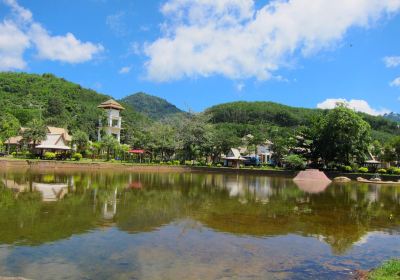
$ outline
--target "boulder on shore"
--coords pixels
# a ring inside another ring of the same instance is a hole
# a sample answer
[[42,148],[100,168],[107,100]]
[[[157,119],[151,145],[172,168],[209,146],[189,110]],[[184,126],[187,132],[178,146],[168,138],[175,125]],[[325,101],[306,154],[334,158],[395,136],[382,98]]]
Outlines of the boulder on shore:
[[343,176],[338,176],[340,177],[336,177],[332,180],[335,182],[351,182],[351,179],[347,177]]

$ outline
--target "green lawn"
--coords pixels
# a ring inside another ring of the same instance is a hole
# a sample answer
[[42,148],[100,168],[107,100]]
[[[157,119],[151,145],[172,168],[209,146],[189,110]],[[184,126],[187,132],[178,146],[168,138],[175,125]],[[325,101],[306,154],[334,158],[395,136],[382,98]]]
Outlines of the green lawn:
[[368,276],[368,280],[391,280],[400,279],[400,259],[394,259],[383,263],[380,267],[377,268],[370,272]]

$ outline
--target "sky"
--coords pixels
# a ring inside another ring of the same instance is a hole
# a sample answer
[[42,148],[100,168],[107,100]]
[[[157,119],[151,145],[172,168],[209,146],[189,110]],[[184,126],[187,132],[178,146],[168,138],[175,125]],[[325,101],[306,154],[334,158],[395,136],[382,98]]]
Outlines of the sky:
[[332,108],[339,102],[346,102],[351,108],[374,115],[400,111],[400,0],[173,0],[0,0],[0,71],[18,71],[32,73],[51,73],[118,99],[137,92],[144,92],[164,98],[184,110],[201,111],[213,105],[234,101],[271,101],[293,106],[312,108]]

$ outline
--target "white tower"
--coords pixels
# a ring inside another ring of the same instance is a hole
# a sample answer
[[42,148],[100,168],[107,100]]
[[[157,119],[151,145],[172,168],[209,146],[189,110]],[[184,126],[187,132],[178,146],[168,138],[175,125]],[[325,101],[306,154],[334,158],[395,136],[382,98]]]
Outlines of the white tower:
[[97,107],[106,110],[107,118],[107,123],[104,125],[102,125],[101,119],[99,120],[98,137],[98,141],[101,141],[101,131],[103,130],[107,135],[111,135],[113,136],[120,142],[121,123],[122,119],[120,116],[120,111],[124,110],[124,106],[123,108],[119,103],[112,99],[102,103]]

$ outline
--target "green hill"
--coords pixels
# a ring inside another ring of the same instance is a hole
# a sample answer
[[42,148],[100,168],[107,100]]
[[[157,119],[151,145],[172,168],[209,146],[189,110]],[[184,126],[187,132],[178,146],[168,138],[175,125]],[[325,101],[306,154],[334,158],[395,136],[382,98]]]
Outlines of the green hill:
[[121,103],[122,102],[131,106],[135,110],[155,120],[159,120],[169,116],[177,114],[184,113],[183,111],[179,109],[174,105],[170,103],[164,99],[144,93],[140,92],[135,94],[134,94],[121,99]]
[[[97,106],[111,97],[106,95],[97,93],[93,90],[83,88],[79,85],[69,82],[62,78],[58,78],[51,74],[45,74],[41,75],[33,74],[4,72],[0,74],[0,104],[2,111],[10,113],[16,117],[20,122],[22,126],[34,118],[43,118],[47,125],[51,125],[68,128],[72,133],[78,129],[87,132],[92,140],[96,140],[97,134],[96,127],[102,112]],[[128,137],[128,133],[132,132],[141,123],[149,123],[148,118],[133,110],[129,105],[121,103],[127,109],[122,112],[124,133],[123,137]]]
[[385,114],[384,116],[385,118],[396,122],[399,123],[400,123],[400,114],[392,112],[388,114]]
[[[321,114],[326,114],[327,110],[300,108],[287,106],[271,102],[233,102],[214,106],[206,110],[212,122],[220,126],[228,126],[232,129],[236,130],[237,135],[241,136],[259,131],[272,126],[279,127],[285,129],[293,129],[300,126],[306,126],[310,124],[311,120]],[[399,135],[400,133],[397,123],[381,116],[373,116],[362,113],[359,113],[365,121],[366,121],[372,126],[372,135],[374,139],[378,139],[384,141],[395,135]]]

